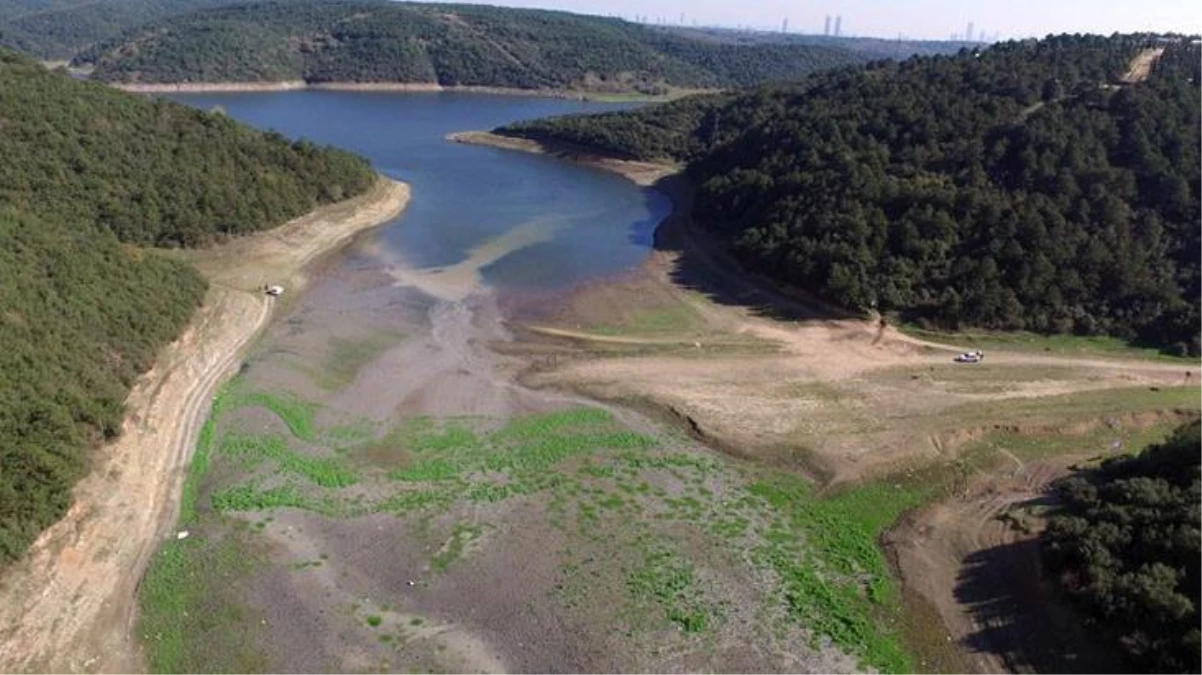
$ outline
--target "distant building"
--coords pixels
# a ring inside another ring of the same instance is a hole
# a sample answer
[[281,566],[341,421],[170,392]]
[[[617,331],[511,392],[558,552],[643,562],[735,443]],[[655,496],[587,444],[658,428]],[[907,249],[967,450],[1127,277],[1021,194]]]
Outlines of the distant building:
[[834,30],[834,36],[841,36],[841,25],[842,19],[841,15],[837,15],[835,19]]
[[825,19],[824,36],[831,36],[832,19],[831,15],[827,15]]
[[970,42],[973,41],[974,27],[974,23],[970,21],[967,25],[965,36],[965,40]]

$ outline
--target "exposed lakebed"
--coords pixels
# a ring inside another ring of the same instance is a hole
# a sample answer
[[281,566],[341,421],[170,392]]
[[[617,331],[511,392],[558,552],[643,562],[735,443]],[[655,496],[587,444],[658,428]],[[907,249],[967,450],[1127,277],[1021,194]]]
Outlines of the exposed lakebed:
[[654,227],[670,210],[667,198],[605,173],[548,158],[445,142],[449,131],[486,128],[524,117],[602,109],[577,102],[476,95],[297,92],[176,97],[204,109],[216,106],[254,125],[364,153],[384,172],[413,185],[410,211],[330,261],[301,298],[292,298],[217,401],[198,445],[183,499],[181,526],[190,536],[164,546],[143,583],[141,628],[154,670],[385,671],[852,670],[858,663],[806,629],[829,634],[869,663],[891,669],[906,667],[898,642],[864,623],[862,603],[892,600],[883,561],[873,557],[871,569],[823,563],[825,551],[805,545],[807,533],[838,516],[839,503],[811,513],[806,482],[736,463],[631,411],[556,391],[527,389],[515,380],[521,363],[490,348],[510,339],[500,301],[506,296],[543,297],[629,270],[647,256]]

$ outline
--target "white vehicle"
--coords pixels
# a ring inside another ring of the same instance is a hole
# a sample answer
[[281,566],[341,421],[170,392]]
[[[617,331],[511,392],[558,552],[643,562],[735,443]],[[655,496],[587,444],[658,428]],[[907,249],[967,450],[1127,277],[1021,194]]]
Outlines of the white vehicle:
[[277,297],[281,295],[284,291],[283,287],[278,285],[266,286],[265,290],[266,294],[270,296]]
[[954,361],[958,363],[980,363],[983,359],[983,352],[979,350],[976,351],[963,353],[955,357]]

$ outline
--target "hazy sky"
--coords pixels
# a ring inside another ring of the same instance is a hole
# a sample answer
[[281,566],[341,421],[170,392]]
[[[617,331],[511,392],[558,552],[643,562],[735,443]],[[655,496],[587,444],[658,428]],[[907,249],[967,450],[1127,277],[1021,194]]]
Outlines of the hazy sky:
[[779,29],[782,18],[788,17],[790,32],[822,33],[825,15],[842,15],[843,34],[894,37],[901,33],[909,37],[947,39],[952,33],[963,34],[969,22],[975,23],[975,35],[1000,33],[1002,38],[1041,36],[1051,33],[1080,32],[1100,33],[1150,31],[1202,32],[1202,2],[1195,0],[774,0],[474,0],[490,4],[557,9],[593,14],[618,15],[631,20],[636,15],[646,15],[654,22],[661,16],[670,23],[679,23],[683,11],[686,23],[714,24]]

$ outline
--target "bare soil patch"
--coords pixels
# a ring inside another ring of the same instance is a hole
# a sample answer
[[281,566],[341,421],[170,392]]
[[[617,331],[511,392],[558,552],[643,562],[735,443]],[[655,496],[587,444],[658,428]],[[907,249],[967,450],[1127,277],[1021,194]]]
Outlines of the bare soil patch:
[[[954,364],[951,357],[973,345],[957,347],[921,341],[869,320],[843,318],[782,321],[757,315],[753,308],[719,304],[703,294],[674,284],[675,253],[658,252],[644,268],[645,277],[611,288],[603,285],[585,290],[556,316],[528,326],[531,336],[567,349],[552,359],[532,357],[529,384],[577,390],[609,400],[645,400],[669,409],[724,446],[740,447],[753,456],[775,458],[783,448],[804,452],[812,469],[838,483],[861,481],[918,462],[954,457],[957,443],[932,444],[930,438],[945,436],[966,424],[965,413],[975,406],[985,422],[1006,423],[1007,403],[1119,388],[1180,386],[1184,370],[1175,363],[991,351],[982,365]],[[640,314],[689,317],[672,330],[658,330],[630,319]]]
[[1158,59],[1163,55],[1165,48],[1163,47],[1147,48],[1142,51],[1133,59],[1127,72],[1120,78],[1123,83],[1128,84],[1134,84],[1145,81],[1150,74],[1152,68]]

